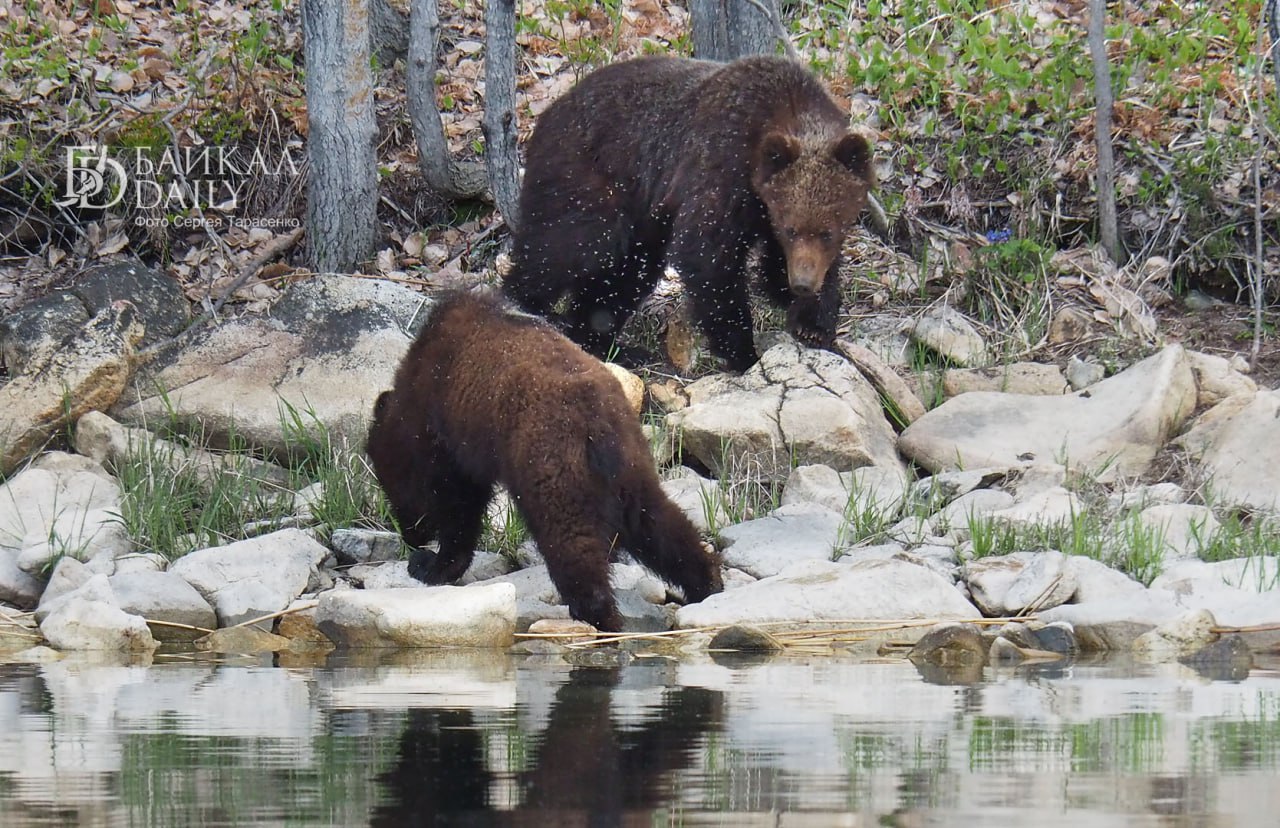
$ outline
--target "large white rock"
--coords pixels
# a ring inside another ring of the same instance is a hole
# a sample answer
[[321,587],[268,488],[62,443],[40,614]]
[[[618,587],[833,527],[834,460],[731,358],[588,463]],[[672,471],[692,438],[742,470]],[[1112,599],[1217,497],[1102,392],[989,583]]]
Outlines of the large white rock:
[[215,608],[221,626],[230,626],[252,618],[282,610],[305,590],[315,568],[330,554],[328,549],[300,530],[287,529],[223,546],[194,551],[174,562],[169,570],[185,579]]
[[853,512],[874,515],[884,522],[893,520],[901,508],[906,494],[906,481],[896,470],[875,466],[867,466],[841,473],[827,465],[798,466],[792,471],[786,482],[780,502],[782,506],[804,503],[816,504],[840,514]]
[[1055,365],[1030,362],[1021,362],[984,368],[952,369],[944,371],[942,379],[942,390],[945,397],[950,398],[961,394],[982,391],[991,391],[1033,395],[1060,395],[1068,391],[1068,384],[1061,370]]
[[703,533],[717,532],[729,524],[731,519],[725,507],[725,495],[720,490],[718,482],[701,476],[691,469],[682,466],[674,472],[672,476],[662,482],[661,487],[666,496],[680,508],[699,531]]
[[1016,552],[1008,555],[984,558],[966,563],[964,575],[974,603],[988,616],[1012,616],[1033,605],[1041,609],[1058,606],[1071,599],[1076,590],[1077,585],[1071,572],[1065,568],[1066,557],[1061,552],[1049,550],[1040,552]]
[[109,559],[129,551],[131,545],[118,519],[122,493],[117,482],[98,464],[88,459],[51,451],[0,486],[0,549],[11,553],[0,557],[9,563],[0,563],[0,594],[4,593],[4,584],[12,580],[2,573],[6,566],[15,565],[28,574],[38,574],[55,556],[68,555],[84,561],[100,554]]
[[1139,475],[1196,405],[1196,385],[1182,346],[1174,345],[1085,390],[1063,396],[1033,396],[980,391],[952,398],[914,423],[901,434],[897,447],[910,459],[931,471],[992,466],[1012,467],[1032,460],[1057,462],[1098,475],[1103,480]]
[[1162,541],[1163,556],[1166,562],[1194,558],[1198,556],[1202,548],[1210,542],[1220,529],[1220,524],[1209,507],[1182,503],[1178,504],[1158,504],[1147,507],[1137,515],[1138,522],[1151,537]]
[[1197,382],[1199,406],[1212,406],[1231,396],[1242,393],[1251,394],[1257,390],[1256,383],[1250,378],[1234,370],[1229,360],[1225,358],[1196,351],[1188,351],[1188,358]]
[[948,305],[938,305],[930,310],[917,321],[911,333],[911,338],[916,342],[945,357],[955,364],[967,367],[983,366],[989,358],[985,342],[969,320],[961,313]]
[[720,533],[724,565],[742,570],[758,578],[769,577],[800,560],[832,560],[845,522],[841,514],[814,504],[799,503],[779,508],[768,516],[728,527]]
[[376,396],[391,385],[394,372],[411,339],[405,333],[428,301],[420,294],[391,283],[343,276],[325,276],[304,280],[284,292],[268,317],[243,318],[205,329],[180,349],[167,351],[140,372],[133,387],[112,414],[123,423],[140,426],[172,417],[199,430],[214,443],[224,443],[232,434],[252,445],[278,451],[286,448],[295,411],[303,426],[323,425],[332,437],[358,444],[363,440]]
[[207,629],[217,628],[217,617],[212,607],[187,581],[174,572],[147,572],[139,571],[111,576],[109,580],[119,606],[126,612],[143,617],[149,622],[169,622],[149,625],[154,637],[161,641],[192,641],[204,633],[169,625],[177,624]]
[[689,385],[690,406],[667,415],[668,428],[680,431],[682,449],[692,454],[718,477],[750,474],[769,480],[784,480],[795,465],[823,464],[841,471],[871,465],[897,470],[903,478],[907,475],[894,447],[895,436],[873,387],[856,369],[838,355],[822,350],[802,348],[791,340],[768,349],[759,362],[741,376],[715,375]]
[[408,589],[354,590],[329,591],[321,595],[315,616],[317,627],[339,647],[352,648],[385,647],[509,647],[513,643],[516,626],[516,589],[510,582],[462,587],[444,586]]
[[796,564],[777,575],[731,590],[711,596],[702,602],[681,607],[676,616],[677,626],[683,628],[769,622],[804,622],[818,620],[887,619],[935,618],[940,619],[971,619],[979,617],[979,611],[945,578],[928,568],[897,560],[866,560],[851,565],[824,561],[809,561]]
[[136,359],[135,348],[144,335],[143,324],[138,320],[135,306],[128,302],[117,302],[104,309],[59,347],[35,358],[8,382],[0,385],[0,475],[10,473],[60,429],[87,411],[105,409],[117,401],[131,377]]
[[152,651],[158,646],[142,617],[127,613],[119,607],[105,575],[95,575],[79,588],[62,596],[40,624],[41,632],[53,647],[60,650]]
[[[1229,412],[1217,422],[1203,444],[1188,440],[1188,448],[1198,454],[1216,505],[1267,510],[1280,510],[1280,390],[1257,392],[1248,403],[1233,414]],[[1246,398],[1234,397],[1221,404],[1227,407],[1234,400],[1242,401]]]

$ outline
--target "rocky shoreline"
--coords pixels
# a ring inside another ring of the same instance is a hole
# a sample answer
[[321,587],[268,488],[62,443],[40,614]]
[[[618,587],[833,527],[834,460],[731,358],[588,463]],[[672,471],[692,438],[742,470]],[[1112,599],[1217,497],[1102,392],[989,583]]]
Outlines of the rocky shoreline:
[[[726,590],[698,604],[678,606],[658,579],[625,557],[613,566],[613,580],[628,628],[687,648],[786,649],[796,628],[831,647],[906,647],[919,664],[970,665],[1110,651],[1247,670],[1251,654],[1280,649],[1280,391],[1257,388],[1238,362],[1169,345],[1104,379],[1079,359],[1062,368],[1031,363],[946,371],[946,401],[926,412],[911,381],[892,366],[893,341],[869,339],[841,343],[845,356],[801,348],[784,336],[765,335],[762,361],[743,375],[712,375],[688,384],[652,382],[650,428],[666,491],[723,553]],[[0,659],[46,659],[61,651],[153,652],[160,645],[233,651],[323,652],[327,648],[473,646],[544,652],[590,632],[569,621],[536,551],[501,498],[490,509],[491,540],[458,587],[425,587],[409,577],[395,533],[329,523],[319,500],[324,488],[290,473],[300,434],[315,425],[333,445],[359,448],[373,399],[385,388],[430,300],[388,282],[329,276],[293,285],[268,312],[176,335],[190,319],[184,299],[149,284],[166,281],[138,266],[117,264],[0,321],[0,347],[12,377],[0,389],[0,442],[8,476],[0,490]],[[231,543],[185,538],[187,552],[147,550],[124,515],[129,494],[121,469],[142,450],[212,491],[229,478],[274,501],[271,519],[246,525]],[[925,317],[905,334],[958,364],[982,363],[982,343],[957,313]],[[1174,456],[1188,470],[1180,479],[1143,482],[1155,459]],[[69,450],[32,454],[54,436]]]

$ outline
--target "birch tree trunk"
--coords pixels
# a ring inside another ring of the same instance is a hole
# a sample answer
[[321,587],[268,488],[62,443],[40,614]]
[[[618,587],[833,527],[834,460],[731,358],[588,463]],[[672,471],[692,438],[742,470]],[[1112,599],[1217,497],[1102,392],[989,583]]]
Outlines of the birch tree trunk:
[[349,272],[372,256],[377,230],[377,170],[375,154],[376,129],[370,56],[368,0],[302,0],[301,13],[305,56],[309,167],[307,225],[313,268],[320,272]]
[[440,25],[437,0],[415,0],[410,7],[408,55],[406,82],[407,106],[418,150],[420,169],[429,187],[448,200],[464,200],[478,198],[485,193],[486,181],[484,165],[476,163],[457,163],[450,156],[436,100],[436,54]]
[[485,107],[482,125],[486,143],[486,158],[490,187],[496,204],[510,230],[514,232],[518,226],[518,191],[517,122],[515,108],[515,57],[516,53],[515,32],[516,10],[514,0],[487,0],[485,9],[486,49]]

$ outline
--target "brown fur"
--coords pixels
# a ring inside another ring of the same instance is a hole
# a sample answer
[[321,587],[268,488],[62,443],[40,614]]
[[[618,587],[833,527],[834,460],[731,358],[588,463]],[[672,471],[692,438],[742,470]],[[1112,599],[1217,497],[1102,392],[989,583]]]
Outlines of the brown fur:
[[[544,322],[507,313],[491,300],[460,292],[439,302],[396,373],[393,390],[378,397],[367,449],[407,543],[415,549],[409,565],[413,576],[432,585],[456,581],[470,565],[486,507],[498,482],[507,488],[546,561],[552,579],[573,616],[609,631],[621,625],[609,580],[609,553],[615,541],[657,574],[682,590],[689,601],[699,601],[722,587],[718,563],[701,545],[693,525],[661,490],[646,439],[615,378],[601,364]],[[434,556],[419,547],[438,537],[440,551]]]
[[798,64],[782,58],[752,56],[726,65],[664,56],[609,65],[587,77],[543,113],[528,147],[519,227],[505,290],[528,311],[546,315],[561,298],[570,299],[564,321],[569,336],[594,353],[603,354],[627,317],[656,284],[668,262],[679,271],[693,303],[694,314],[715,351],[739,371],[754,362],[745,265],[750,248],[761,244],[761,276],[771,301],[788,308],[788,330],[810,345],[832,347],[839,308],[838,266],[841,242],[859,215],[874,180],[869,144],[846,128],[847,118],[812,74]]

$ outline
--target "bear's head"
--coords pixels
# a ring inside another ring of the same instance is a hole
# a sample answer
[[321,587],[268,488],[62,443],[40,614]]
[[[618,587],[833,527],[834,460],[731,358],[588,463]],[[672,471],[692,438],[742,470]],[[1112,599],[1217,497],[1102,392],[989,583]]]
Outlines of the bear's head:
[[753,189],[766,207],[774,234],[785,254],[790,289],[797,296],[810,296],[820,291],[829,268],[840,252],[844,239],[865,205],[868,192],[875,182],[871,148],[866,139],[854,133],[846,133],[837,138],[811,141],[784,132],[770,132],[764,136],[755,155],[752,179]]

